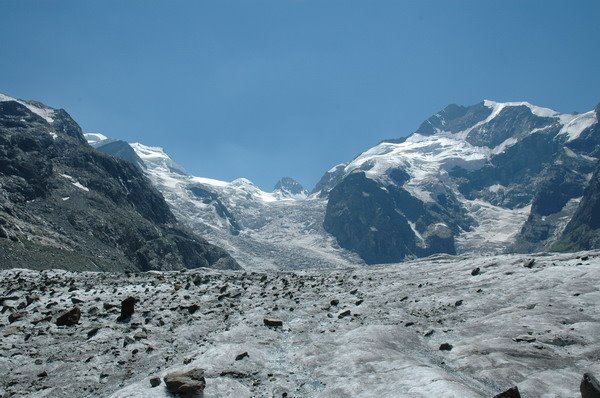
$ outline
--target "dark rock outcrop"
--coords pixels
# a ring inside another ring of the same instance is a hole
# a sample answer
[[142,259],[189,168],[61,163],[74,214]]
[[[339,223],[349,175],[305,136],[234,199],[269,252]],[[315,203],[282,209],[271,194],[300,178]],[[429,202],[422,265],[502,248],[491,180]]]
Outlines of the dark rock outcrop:
[[584,193],[580,203],[572,218],[565,228],[560,239],[552,248],[560,251],[567,250],[588,250],[600,247],[600,161]]

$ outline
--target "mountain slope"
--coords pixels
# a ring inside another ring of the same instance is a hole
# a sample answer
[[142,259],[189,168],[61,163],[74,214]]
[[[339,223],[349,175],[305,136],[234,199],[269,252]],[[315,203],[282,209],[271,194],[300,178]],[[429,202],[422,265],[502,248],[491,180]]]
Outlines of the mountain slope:
[[469,107],[450,105],[423,123],[415,133],[404,139],[385,141],[364,152],[352,161],[335,167],[325,174],[317,186],[316,196],[329,197],[324,224],[327,231],[334,235],[341,246],[357,252],[369,263],[396,262],[408,257],[418,257],[438,252],[448,253],[476,251],[496,252],[541,250],[552,244],[570,217],[588,181],[600,151],[600,136],[597,132],[598,109],[582,114],[565,115],[524,102],[503,103],[485,101]]
[[580,250],[580,248],[595,248],[600,247],[600,162],[599,162],[589,184],[584,193],[579,205],[572,218],[566,226],[559,240],[552,248],[556,250]]
[[237,264],[224,250],[209,244],[180,225],[159,192],[155,189],[139,169],[130,163],[96,151],[88,145],[79,127],[64,110],[53,109],[36,102],[19,100],[0,94],[0,264],[6,268],[15,267],[120,270],[178,269],[205,266],[228,268],[238,268]]
[[[211,242],[227,249],[244,268],[267,269],[334,268],[362,264],[362,260],[351,252],[341,249],[330,235],[322,227],[327,200],[314,196],[308,196],[305,190],[291,178],[283,178],[276,186],[273,192],[262,191],[249,180],[241,178],[228,182],[190,175],[160,148],[134,143],[129,145],[141,160],[144,171],[169,204],[177,217],[195,231],[207,237]],[[97,149],[103,152],[107,148],[102,142],[95,142]],[[108,146],[115,141],[106,139]]]

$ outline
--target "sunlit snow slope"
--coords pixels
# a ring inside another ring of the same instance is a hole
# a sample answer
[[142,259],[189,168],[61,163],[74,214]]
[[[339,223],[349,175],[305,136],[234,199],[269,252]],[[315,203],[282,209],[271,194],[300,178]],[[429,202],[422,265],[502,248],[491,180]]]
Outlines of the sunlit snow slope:
[[151,147],[138,143],[129,144],[141,160],[144,170],[156,187],[160,190],[178,218],[213,243],[227,250],[244,268],[259,269],[334,268],[362,264],[361,259],[349,251],[340,249],[333,238],[323,230],[322,226],[326,203],[325,199],[308,195],[303,191],[292,191],[284,183],[272,192],[264,192],[247,179],[241,178],[228,182],[189,175],[159,147]]

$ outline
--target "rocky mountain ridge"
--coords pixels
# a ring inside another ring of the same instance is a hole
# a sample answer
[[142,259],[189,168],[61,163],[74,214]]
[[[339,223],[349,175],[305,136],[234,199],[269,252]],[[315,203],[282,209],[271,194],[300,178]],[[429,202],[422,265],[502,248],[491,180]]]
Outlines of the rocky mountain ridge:
[[5,95],[0,95],[0,267],[57,268],[100,270],[126,270],[177,269],[200,267],[239,268],[238,264],[223,250],[208,243],[178,223],[161,194],[155,189],[139,168],[129,162],[98,152],[88,145],[79,126],[64,110],[54,109],[37,102],[19,100]]

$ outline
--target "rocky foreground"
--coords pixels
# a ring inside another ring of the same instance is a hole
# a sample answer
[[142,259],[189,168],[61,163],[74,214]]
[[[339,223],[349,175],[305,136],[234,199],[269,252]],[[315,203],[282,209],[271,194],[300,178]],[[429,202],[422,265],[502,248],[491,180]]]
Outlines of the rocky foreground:
[[324,271],[261,273],[201,269],[181,272],[114,274],[107,273],[16,270],[0,271],[0,397],[169,397],[163,378],[170,372],[204,368],[204,397],[340,397],[344,396],[491,397],[516,385],[523,397],[578,397],[584,372],[600,375],[600,252],[583,252],[575,254],[477,257],[436,257],[387,267]]

